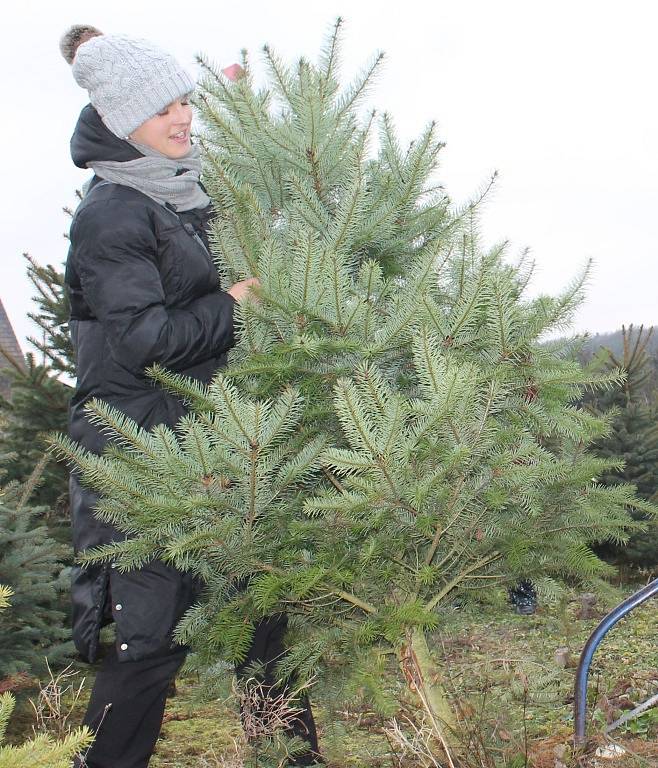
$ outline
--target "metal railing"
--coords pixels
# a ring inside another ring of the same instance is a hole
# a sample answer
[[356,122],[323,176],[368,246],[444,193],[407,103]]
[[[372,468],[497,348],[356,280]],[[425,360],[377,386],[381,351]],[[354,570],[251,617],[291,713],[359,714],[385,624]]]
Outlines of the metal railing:
[[576,679],[574,695],[574,742],[576,746],[582,746],[586,741],[587,684],[592,658],[598,646],[606,634],[617,622],[631,611],[652,597],[658,594],[658,578],[625,600],[604,617],[587,641],[581,654],[576,674]]

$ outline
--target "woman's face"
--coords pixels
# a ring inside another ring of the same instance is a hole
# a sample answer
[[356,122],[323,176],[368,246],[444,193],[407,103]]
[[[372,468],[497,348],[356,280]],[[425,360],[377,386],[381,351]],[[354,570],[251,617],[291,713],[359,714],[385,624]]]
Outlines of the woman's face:
[[192,108],[189,102],[189,97],[184,97],[168,105],[163,111],[146,121],[130,134],[129,138],[138,143],[148,146],[166,156],[173,159],[183,158],[191,150],[190,135],[190,129],[192,118]]

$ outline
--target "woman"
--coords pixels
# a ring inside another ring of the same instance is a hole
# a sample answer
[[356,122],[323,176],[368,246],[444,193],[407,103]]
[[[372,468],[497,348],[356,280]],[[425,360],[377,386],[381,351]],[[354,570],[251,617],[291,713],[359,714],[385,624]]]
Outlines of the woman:
[[[244,280],[223,291],[209,249],[206,229],[213,211],[201,182],[199,150],[190,140],[192,113],[188,98],[195,86],[194,79],[167,53],[148,42],[121,35],[104,35],[93,27],[75,26],[66,32],[59,44],[78,84],[87,89],[91,102],[82,110],[70,144],[74,164],[95,171],[72,221],[66,279],[71,305],[70,330],[77,357],[77,385],[70,406],[69,434],[92,452],[102,452],[106,439],[85,417],[84,404],[93,396],[112,404],[146,429],[162,423],[173,427],[186,412],[180,401],[156,387],[143,373],[152,362],[207,383],[226,362],[226,351],[234,344],[233,309],[236,301],[244,301],[257,279]],[[73,639],[82,657],[91,662],[104,655],[85,718],[97,736],[86,758],[88,768],[142,768],[148,765],[161,725],[167,689],[184,659],[185,649],[172,642],[172,630],[195,597],[194,579],[160,562],[155,562],[126,574],[105,566],[72,569]],[[93,515],[98,496],[80,484],[74,472],[69,486],[75,553],[119,539],[120,533]],[[270,676],[275,658],[283,652],[284,617],[273,617],[258,624],[248,661],[261,660]],[[297,763],[309,766],[317,756],[317,741],[311,712],[307,706],[293,731],[309,742],[309,750]],[[116,643],[102,654],[98,640],[100,627],[110,620],[116,624]]]

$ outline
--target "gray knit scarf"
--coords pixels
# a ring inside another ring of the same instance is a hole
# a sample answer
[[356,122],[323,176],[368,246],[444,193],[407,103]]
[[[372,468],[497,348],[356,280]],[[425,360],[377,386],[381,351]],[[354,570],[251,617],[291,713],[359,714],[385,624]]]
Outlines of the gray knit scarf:
[[201,169],[200,151],[197,145],[193,144],[189,153],[183,158],[171,159],[148,146],[127,140],[134,147],[145,156],[125,162],[110,161],[92,162],[87,164],[100,178],[137,189],[162,205],[170,204],[180,211],[206,207],[210,203],[210,199],[199,184]]

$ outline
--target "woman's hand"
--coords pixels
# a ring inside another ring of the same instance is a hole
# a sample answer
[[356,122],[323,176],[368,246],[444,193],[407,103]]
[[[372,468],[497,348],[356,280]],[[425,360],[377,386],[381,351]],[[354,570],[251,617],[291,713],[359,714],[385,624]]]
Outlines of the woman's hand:
[[254,300],[258,300],[254,293],[251,291],[252,287],[256,288],[260,287],[260,279],[253,277],[242,281],[237,282],[226,291],[227,293],[231,294],[236,301],[240,302],[248,297]]

